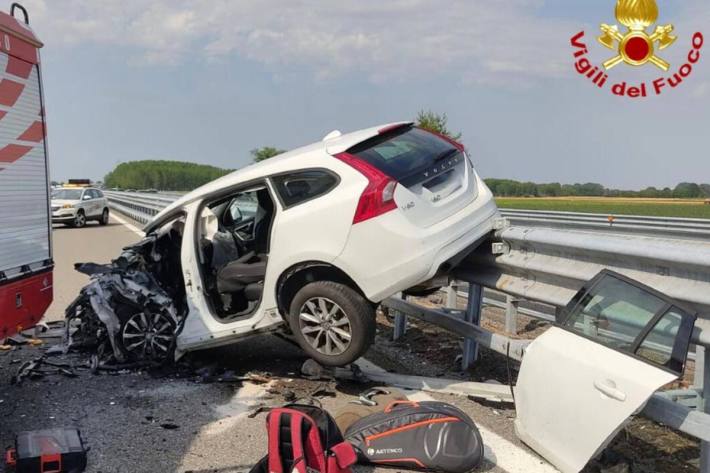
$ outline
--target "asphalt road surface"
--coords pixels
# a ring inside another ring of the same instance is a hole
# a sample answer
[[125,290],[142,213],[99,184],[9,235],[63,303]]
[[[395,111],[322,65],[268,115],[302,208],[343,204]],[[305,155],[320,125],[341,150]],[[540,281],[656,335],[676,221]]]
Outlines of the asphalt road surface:
[[[248,339],[231,346],[198,353],[194,358],[203,366],[211,366],[217,374],[206,376],[192,372],[167,374],[138,372],[92,375],[86,370],[79,370],[77,379],[54,374],[12,385],[10,379],[24,361],[40,356],[55,340],[48,339],[44,346],[35,347],[26,345],[9,352],[0,352],[0,446],[11,445],[17,431],[77,425],[90,448],[88,471],[106,473],[192,472],[197,473],[246,471],[266,453],[265,414],[248,416],[258,406],[281,405],[286,397],[308,395],[319,390],[324,406],[334,413],[366,387],[345,383],[310,381],[299,378],[299,369],[305,358],[298,348],[274,336],[267,335]],[[122,247],[138,240],[137,229],[113,217],[109,226],[90,225],[82,229],[54,227],[55,301],[48,313],[48,321],[61,319],[66,306],[77,294],[88,279],[72,269],[75,262],[107,262],[118,255]],[[513,411],[509,406],[487,405],[460,397],[435,395],[439,399],[454,403],[467,412],[480,425],[486,447],[486,461],[477,471],[499,473],[531,473],[556,471],[516,440],[512,428]],[[223,382],[227,377],[255,371],[271,373],[272,379],[269,383]],[[372,362],[385,366],[389,361],[375,349],[365,356]],[[426,374],[428,366],[409,366],[411,372]],[[80,365],[84,361],[81,357],[71,356],[62,360]],[[381,471],[370,467],[357,466],[355,472]],[[423,392],[410,392],[411,397],[420,399],[428,397]]]

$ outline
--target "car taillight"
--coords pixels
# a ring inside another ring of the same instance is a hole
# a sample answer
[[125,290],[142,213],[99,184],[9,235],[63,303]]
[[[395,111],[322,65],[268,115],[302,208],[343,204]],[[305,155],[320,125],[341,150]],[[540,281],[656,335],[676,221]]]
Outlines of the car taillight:
[[354,224],[376,217],[397,208],[394,197],[397,181],[388,176],[367,162],[355,156],[348,153],[339,153],[334,156],[357,170],[368,179],[368,184],[360,197],[353,220]]

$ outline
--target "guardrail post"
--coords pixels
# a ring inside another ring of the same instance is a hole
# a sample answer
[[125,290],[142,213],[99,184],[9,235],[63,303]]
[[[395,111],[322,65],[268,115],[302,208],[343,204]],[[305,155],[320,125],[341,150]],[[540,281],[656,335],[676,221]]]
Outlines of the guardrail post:
[[[708,382],[710,382],[710,365],[705,358],[706,348],[698,345],[696,348],[695,373],[695,379],[694,384],[698,391],[701,395],[698,404],[699,410],[706,413],[710,413],[710,389],[708,389]],[[710,442],[701,441],[701,451],[699,473],[710,473]]]
[[515,335],[517,334],[517,325],[518,313],[519,299],[516,298],[510,295],[506,295],[506,308],[505,329],[508,334]]
[[458,309],[457,296],[457,291],[456,282],[452,281],[446,290],[446,305],[445,307],[453,309]]
[[[468,299],[464,319],[465,321],[474,325],[480,325],[481,310],[482,308],[483,290],[480,285],[471,283],[468,289]],[[467,370],[478,357],[478,344],[475,340],[466,338],[464,341],[462,362],[461,363],[462,370]]]
[[705,352],[705,347],[700,345],[696,345],[694,367],[693,387],[699,392],[703,391],[705,382],[704,378]]
[[[397,310],[395,314],[394,323],[393,340],[395,341],[402,337],[406,333],[407,323],[407,316]],[[407,296],[402,293],[398,295],[401,299],[406,300]]]

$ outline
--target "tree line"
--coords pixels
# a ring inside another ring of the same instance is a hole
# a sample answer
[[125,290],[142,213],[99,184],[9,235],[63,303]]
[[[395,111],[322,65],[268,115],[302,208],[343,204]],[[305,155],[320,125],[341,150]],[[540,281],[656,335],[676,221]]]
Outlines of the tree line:
[[640,191],[613,189],[608,188],[598,183],[581,183],[569,184],[524,182],[506,179],[486,179],[485,181],[495,196],[510,197],[562,197],[567,196],[612,197],[666,198],[710,198],[710,184],[701,184],[684,182],[677,185],[673,188],[667,187],[661,189],[654,187],[648,187]]
[[104,179],[104,186],[108,188],[135,189],[150,189],[180,191],[189,191],[233,171],[208,165],[177,161],[157,160],[144,160],[121,163],[112,171],[107,174]]

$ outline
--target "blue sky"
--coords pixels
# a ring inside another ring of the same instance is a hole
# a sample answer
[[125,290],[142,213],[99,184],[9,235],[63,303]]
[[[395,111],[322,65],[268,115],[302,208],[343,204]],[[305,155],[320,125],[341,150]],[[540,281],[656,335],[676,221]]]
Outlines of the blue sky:
[[[250,163],[249,150],[264,144],[289,149],[315,141],[334,129],[345,131],[414,117],[420,108],[448,113],[450,127],[460,132],[482,176],[564,183],[594,181],[614,187],[672,186],[681,181],[710,182],[710,3],[706,0],[658,1],[661,24],[674,23],[679,40],[660,54],[676,71],[688,53],[693,32],[702,31],[708,38],[700,62],[680,88],[638,101],[614,96],[586,82],[575,71],[569,37],[584,29],[591,62],[599,64],[614,54],[595,42],[599,23],[614,23],[614,0],[405,0],[336,2],[323,0],[189,0],[121,1],[25,0],[34,30],[46,44],[42,54],[53,178],[85,177],[100,178],[120,162],[142,159],[174,159],[237,168]],[[635,69],[622,64],[610,72],[610,81],[649,82],[667,74],[650,65]]]

